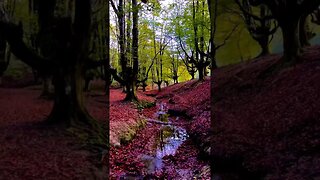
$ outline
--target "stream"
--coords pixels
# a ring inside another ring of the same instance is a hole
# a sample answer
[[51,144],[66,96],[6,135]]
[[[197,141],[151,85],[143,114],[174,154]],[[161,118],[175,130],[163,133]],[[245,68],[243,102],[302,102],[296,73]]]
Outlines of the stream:
[[[123,174],[118,178],[121,180],[157,179],[155,174],[170,174],[167,169],[171,169],[171,173],[180,174],[179,178],[180,177],[192,177],[194,173],[192,166],[188,168],[179,168],[174,165],[174,162],[169,162],[165,159],[169,157],[174,157],[178,149],[182,144],[188,140],[189,136],[186,130],[183,126],[176,123],[178,121],[183,121],[178,119],[180,117],[169,117],[168,110],[165,103],[160,103],[162,104],[158,104],[157,112],[153,115],[157,118],[147,120],[149,125],[155,125],[158,127],[158,131],[153,133],[153,137],[149,138],[155,138],[154,143],[151,149],[152,153],[140,153],[137,157],[145,166],[144,175],[137,175]],[[195,161],[196,157],[193,157],[192,162]],[[187,149],[194,147],[183,147]],[[191,163],[189,162],[183,162],[186,163]],[[173,179],[172,177],[168,179]]]
[[147,155],[141,155],[140,157],[143,162],[144,162],[147,168],[147,173],[149,174],[153,174],[157,172],[157,171],[161,171],[164,166],[163,159],[165,156],[174,155],[179,147],[188,137],[188,135],[185,129],[181,127],[170,125],[161,125],[160,131],[157,135],[155,152],[153,156]]

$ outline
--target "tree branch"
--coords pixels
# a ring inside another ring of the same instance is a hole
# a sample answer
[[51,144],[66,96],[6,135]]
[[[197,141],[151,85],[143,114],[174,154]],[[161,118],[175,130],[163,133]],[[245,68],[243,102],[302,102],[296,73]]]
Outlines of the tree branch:
[[215,47],[215,50],[217,50],[226,44],[226,42],[231,36],[235,31],[239,25],[238,23],[227,36],[224,40],[223,43]]
[[272,16],[265,16],[262,18],[256,15],[255,15],[252,13],[246,10],[242,5],[240,1],[241,0],[234,0],[235,2],[243,13],[248,16],[252,17],[254,20],[263,21],[274,19],[274,17]]
[[110,67],[109,70],[110,68],[110,72],[114,79],[120,83],[120,85],[123,85],[121,86],[125,85],[125,81],[117,74],[117,70]]
[[58,67],[58,66],[57,62],[53,61],[50,59],[46,59],[42,57],[30,50],[23,41],[23,33],[22,26],[21,22],[19,26],[12,23],[0,21],[0,30],[4,35],[11,48],[11,52],[19,59],[40,72],[46,72],[50,71],[50,73],[53,69]]
[[119,11],[116,7],[113,1],[114,0],[109,0],[109,2],[110,2],[113,9],[116,14],[119,15]]

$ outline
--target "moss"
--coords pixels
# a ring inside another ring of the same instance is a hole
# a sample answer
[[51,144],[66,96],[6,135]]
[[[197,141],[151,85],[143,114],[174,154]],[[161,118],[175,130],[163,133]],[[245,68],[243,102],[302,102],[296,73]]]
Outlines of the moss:
[[87,127],[80,124],[72,124],[71,127],[68,128],[67,131],[68,132],[80,139],[86,146],[91,147],[106,148],[109,146],[108,139],[108,133],[107,126],[104,124],[97,121],[92,120],[91,123],[91,127]]
[[135,102],[136,108],[140,111],[146,108],[150,108],[155,106],[157,104],[155,102],[151,102],[142,100],[142,101]]
[[120,144],[126,144],[130,142],[135,136],[138,130],[145,127],[147,121],[145,119],[142,119],[138,120],[137,124],[129,128],[123,133],[120,136]]
[[159,120],[163,122],[168,122],[169,120],[168,121],[169,114],[160,114],[159,116]]
[[9,65],[7,70],[4,72],[4,76],[11,77],[15,80],[18,80],[22,78],[27,74],[31,72],[32,72],[30,68],[25,64],[17,60],[13,57],[12,58]]

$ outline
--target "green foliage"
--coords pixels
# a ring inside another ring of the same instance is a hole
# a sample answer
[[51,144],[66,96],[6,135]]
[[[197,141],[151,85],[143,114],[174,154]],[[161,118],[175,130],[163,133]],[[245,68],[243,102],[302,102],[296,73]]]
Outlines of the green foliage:
[[138,130],[144,127],[145,127],[147,121],[144,119],[140,119],[137,124],[131,127],[130,127],[126,130],[120,135],[120,144],[126,144],[132,140],[135,136]]
[[142,100],[138,102],[135,102],[136,107],[138,110],[139,111],[140,111],[146,108],[150,108],[155,106],[157,104],[154,102],[150,102],[148,101]]
[[14,79],[19,79],[23,78],[26,74],[30,74],[32,72],[31,69],[31,68],[22,62],[17,60],[16,60],[15,56],[12,55],[11,58],[10,63],[7,70],[4,72],[4,76],[8,76],[13,78]]
[[169,121],[168,117],[169,119],[169,114],[160,114],[159,116],[159,120],[163,122],[168,122]]
[[217,31],[217,35],[216,40],[218,44],[223,42],[228,34],[236,24],[240,24],[237,29],[232,35],[225,45],[220,48],[217,52],[216,58],[218,66],[222,66],[230,64],[236,63],[247,60],[253,58],[259,54],[260,48],[256,41],[252,39],[244,24],[243,25],[243,20],[236,16],[232,14],[226,14],[223,16],[219,16],[217,20],[219,27]]

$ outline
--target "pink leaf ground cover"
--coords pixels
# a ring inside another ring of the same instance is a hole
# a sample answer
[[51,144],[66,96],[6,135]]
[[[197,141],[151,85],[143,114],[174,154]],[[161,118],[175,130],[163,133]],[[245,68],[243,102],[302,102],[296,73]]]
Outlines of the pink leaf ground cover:
[[[53,105],[52,101],[39,98],[41,93],[41,87],[35,86],[22,88],[0,88],[0,140],[1,144],[0,149],[0,175],[1,179],[80,179],[93,178],[102,179],[107,177],[106,172],[97,166],[100,162],[93,153],[82,148],[82,143],[76,138],[67,133],[66,131],[58,127],[52,127],[41,124],[49,114]],[[101,121],[106,121],[106,108],[105,104],[99,101],[105,101],[105,96],[95,96],[94,98],[88,95],[87,102],[87,107],[92,116]]]
[[[315,179],[319,178],[320,166],[319,167],[320,156],[319,152],[320,142],[319,129],[320,131],[320,100],[320,85],[319,81],[320,77],[320,72],[319,45],[314,47],[306,48],[299,63],[295,65],[281,70],[273,74],[262,76],[268,67],[280,59],[281,55],[273,55],[243,63],[232,65],[215,70],[213,74],[215,82],[213,91],[214,107],[214,121],[212,141],[213,151],[214,157],[221,159],[221,163],[231,158],[242,159],[241,165],[251,174],[258,173],[258,175],[267,179]],[[223,165],[218,163],[216,166]]]

